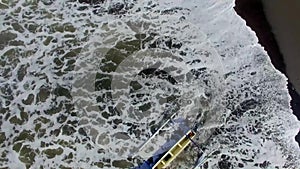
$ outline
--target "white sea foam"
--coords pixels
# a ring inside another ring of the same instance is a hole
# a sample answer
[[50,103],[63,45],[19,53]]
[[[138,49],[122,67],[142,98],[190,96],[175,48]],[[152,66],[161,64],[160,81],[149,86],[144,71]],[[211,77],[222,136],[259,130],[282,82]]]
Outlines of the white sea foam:
[[[174,121],[187,120],[185,124],[190,127],[195,123],[201,124],[196,140],[207,151],[214,151],[202,168],[233,167],[262,168],[267,166],[271,168],[296,168],[299,164],[299,152],[294,137],[299,130],[300,124],[293,115],[289,105],[290,98],[286,86],[286,77],[274,68],[255,35],[233,9],[234,4],[233,0],[215,1],[198,0],[138,1],[109,1],[96,7],[71,1],[1,1],[10,7],[1,11],[1,38],[0,42],[1,56],[0,100],[1,116],[1,166],[20,168],[25,167],[38,168],[42,166],[46,168],[54,167],[89,168],[95,167],[108,168],[130,167],[139,164],[138,160],[131,160],[126,157],[138,154],[137,150],[152,133],[155,126],[166,120],[161,113],[178,113]],[[191,147],[171,167],[190,168],[196,157],[196,151]],[[178,83],[173,83],[163,78],[144,78],[138,73],[149,68],[157,68],[171,76]],[[150,146],[158,148],[167,141],[174,142],[181,136],[174,136],[172,132],[179,126],[175,124],[169,131],[160,134]],[[136,80],[142,85],[142,90],[129,88]],[[138,106],[148,105],[149,110],[141,110]],[[113,80],[107,85],[105,78]]]

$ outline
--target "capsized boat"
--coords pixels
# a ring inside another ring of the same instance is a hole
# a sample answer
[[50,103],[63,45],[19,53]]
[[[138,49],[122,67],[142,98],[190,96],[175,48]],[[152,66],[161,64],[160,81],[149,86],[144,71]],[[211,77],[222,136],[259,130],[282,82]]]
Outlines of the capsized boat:
[[164,154],[161,158],[152,168],[153,169],[163,169],[167,167],[184,149],[191,143],[191,139],[195,137],[196,133],[192,130],[189,130],[186,134],[186,135],[181,138],[169,151]]
[[190,126],[191,124],[185,119],[180,117],[176,117],[176,112],[170,118],[165,121],[158,130],[151,135],[149,139],[144,142],[140,147],[137,152],[139,152],[132,157],[140,157],[140,159],[145,160],[144,163],[134,169],[164,169],[168,167],[184,149],[192,143],[192,144],[198,148],[198,159],[196,163],[193,168],[197,169],[205,163],[206,159],[206,154],[202,150],[200,145],[199,145],[193,140],[197,133],[199,125],[198,123],[194,123],[192,129]]
[[154,156],[145,161],[142,165],[136,168],[137,169],[163,169],[169,166],[170,164],[191,142],[192,144],[192,139],[194,138],[196,134],[193,130],[189,130],[180,140],[167,151],[165,152]]

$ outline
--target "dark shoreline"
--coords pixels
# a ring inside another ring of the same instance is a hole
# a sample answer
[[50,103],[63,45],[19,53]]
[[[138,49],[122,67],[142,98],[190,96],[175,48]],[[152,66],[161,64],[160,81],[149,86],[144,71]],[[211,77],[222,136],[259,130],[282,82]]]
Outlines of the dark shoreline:
[[[246,22],[247,26],[249,26],[256,34],[259,40],[259,42],[264,48],[267,52],[270,57],[272,63],[275,67],[277,69],[283,73],[287,76],[286,70],[286,66],[284,62],[284,58],[280,50],[274,35],[272,32],[272,29],[265,15],[263,5],[261,0],[236,0],[235,3],[236,6],[234,8],[238,15],[243,18]],[[294,114],[300,121],[300,96],[295,90],[292,84],[288,80],[288,87],[289,93],[292,99],[291,102],[291,106]],[[295,138],[298,143],[300,148],[300,131]]]

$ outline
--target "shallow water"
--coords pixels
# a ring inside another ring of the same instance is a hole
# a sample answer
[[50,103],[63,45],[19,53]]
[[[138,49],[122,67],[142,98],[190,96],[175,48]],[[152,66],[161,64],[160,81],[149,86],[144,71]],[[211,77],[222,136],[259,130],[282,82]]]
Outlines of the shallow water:
[[[175,142],[188,127],[199,124],[200,128],[196,140],[208,152],[213,152],[202,168],[235,168],[241,165],[250,168],[276,167],[283,168],[295,168],[299,162],[299,152],[294,149],[297,145],[293,139],[298,131],[300,125],[291,112],[289,105],[290,98],[286,88],[286,77],[274,69],[265,52],[258,44],[255,35],[235,13],[233,9],[233,1],[169,1],[111,1],[94,6],[73,1],[2,1],[0,42],[1,56],[0,99],[1,111],[1,166],[9,168],[127,168],[139,165],[145,158],[138,149],[171,114],[176,113],[175,124],[165,128],[148,147],[149,151],[145,156],[151,156],[164,142]],[[172,166],[172,168],[191,168],[197,158],[197,151],[191,145]],[[187,127],[183,129],[181,121]]]
[[272,27],[272,31],[275,35],[281,50],[282,51],[286,66],[286,70],[290,80],[295,87],[298,93],[300,93],[300,78],[298,74],[300,70],[299,68],[300,60],[299,54],[300,52],[300,31],[299,33],[300,28],[299,15],[298,13],[300,9],[300,2],[295,0],[289,0],[284,2],[277,0],[272,2],[268,1],[263,1],[267,17]]

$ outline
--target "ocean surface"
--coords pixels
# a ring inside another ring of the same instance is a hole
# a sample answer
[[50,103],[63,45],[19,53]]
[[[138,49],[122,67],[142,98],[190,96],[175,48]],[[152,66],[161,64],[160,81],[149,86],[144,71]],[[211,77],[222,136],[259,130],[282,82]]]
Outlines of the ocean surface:
[[[75,0],[58,1],[52,0],[0,0],[0,138],[0,167],[5,168],[133,168],[162,149],[167,149],[181,137],[185,131],[196,125],[198,129],[195,140],[208,155],[201,168],[252,168],[281,168],[296,169],[300,164],[300,153],[294,137],[299,131],[300,123],[292,113],[287,86],[287,78],[273,67],[267,54],[259,44],[255,34],[235,12],[233,0],[154,0],[132,0],[92,1],[95,3],[80,3]],[[169,168],[192,168],[196,161],[199,150],[191,144]],[[172,124],[168,124],[148,145],[142,146],[172,115],[173,119]]]
[[[297,10],[300,6],[300,4],[293,0],[289,1],[275,1],[271,3],[265,0],[264,5],[262,0],[240,0],[235,2],[235,9],[238,15],[239,15],[245,20],[247,25],[254,31],[259,40],[259,42],[264,48],[267,52],[270,58],[272,63],[276,69],[285,74],[288,78],[288,87],[289,93],[292,99],[290,103],[292,109],[295,116],[300,120],[300,96],[297,92],[297,88],[299,88],[295,79],[300,68],[296,66],[298,61],[297,55],[295,52],[300,44],[299,41],[299,34],[297,32],[299,25],[295,20]],[[296,137],[298,144],[300,143],[300,131]],[[290,6],[291,10],[285,10],[283,9]],[[282,49],[284,47],[287,52],[283,53]],[[289,55],[288,51],[295,51],[290,53],[294,55]],[[294,78],[289,78],[291,73]],[[280,34],[280,38],[278,37],[275,35]],[[273,20],[269,20],[271,16]],[[285,38],[280,42],[281,38]],[[266,15],[267,12],[268,18]],[[284,46],[281,44],[285,44]]]

